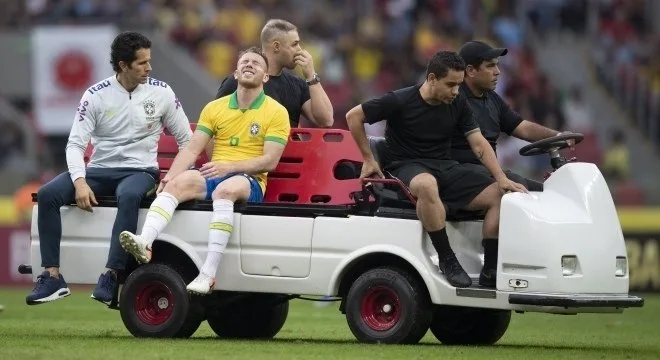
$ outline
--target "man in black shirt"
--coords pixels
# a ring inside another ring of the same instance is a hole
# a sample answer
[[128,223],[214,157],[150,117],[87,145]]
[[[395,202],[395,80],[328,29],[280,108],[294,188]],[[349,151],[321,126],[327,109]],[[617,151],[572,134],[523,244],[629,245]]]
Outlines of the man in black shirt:
[[[320,82],[320,78],[314,69],[313,59],[307,51],[301,48],[299,35],[296,26],[284,20],[271,19],[264,26],[261,33],[262,48],[269,64],[268,71],[269,79],[264,85],[265,94],[273,98],[285,107],[289,114],[291,127],[298,127],[301,114],[319,127],[331,127],[334,122],[332,105]],[[237,81],[233,74],[223,80],[217,92],[216,99],[233,93],[237,87]],[[305,81],[286,69],[293,69],[300,65]]]
[[[450,246],[445,227],[446,212],[452,213],[458,210],[486,210],[483,228],[485,262],[479,281],[482,286],[495,286],[500,201],[503,193],[509,191],[525,192],[524,187],[508,179],[500,167],[489,143],[481,134],[465,97],[459,94],[459,87],[463,80],[465,65],[462,59],[454,52],[440,51],[429,61],[426,80],[423,84],[400,89],[354,107],[346,115],[348,126],[364,158],[361,177],[377,176],[384,177],[371,151],[364,127],[364,122],[372,124],[387,119],[385,138],[390,162],[385,169],[408,185],[417,202],[416,206],[417,214],[439,255],[439,266],[451,285],[457,287],[467,287],[471,285],[471,280],[458,261]],[[470,147],[494,177],[472,171],[450,158],[451,137],[455,131],[466,137]]]
[[[561,132],[547,128],[531,121],[523,120],[521,116],[510,108],[498,94],[494,91],[500,71],[498,65],[498,58],[507,54],[508,50],[503,48],[493,48],[488,44],[478,41],[471,41],[464,44],[459,51],[459,55],[463,58],[466,64],[465,79],[460,88],[460,92],[467,97],[468,101],[478,123],[482,133],[495,152],[498,139],[501,132],[532,142],[561,134]],[[451,157],[456,160],[484,174],[488,174],[488,170],[484,167],[471,150],[467,140],[460,134],[455,134],[452,140]],[[509,178],[526,186],[530,191],[543,191],[543,183],[522,176],[510,171],[505,172]],[[569,144],[573,147],[575,141],[571,140]]]

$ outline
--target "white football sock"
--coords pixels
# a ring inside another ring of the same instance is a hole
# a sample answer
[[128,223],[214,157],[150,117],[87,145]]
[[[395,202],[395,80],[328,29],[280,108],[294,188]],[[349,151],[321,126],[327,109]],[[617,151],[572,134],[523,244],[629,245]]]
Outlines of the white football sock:
[[211,220],[209,234],[209,241],[207,257],[200,272],[206,275],[215,278],[219,265],[220,261],[233,230],[234,202],[228,200],[220,199],[213,201],[213,214]]
[[165,192],[161,192],[152,203],[147,214],[140,237],[149,244],[151,244],[167,225],[170,221],[175,210],[180,202],[172,195]]

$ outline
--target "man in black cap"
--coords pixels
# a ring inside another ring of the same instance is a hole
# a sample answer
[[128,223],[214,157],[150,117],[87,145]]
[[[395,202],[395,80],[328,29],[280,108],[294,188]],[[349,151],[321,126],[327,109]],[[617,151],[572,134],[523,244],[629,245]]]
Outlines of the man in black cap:
[[[465,77],[459,91],[467,97],[475,118],[483,135],[489,141],[494,151],[501,132],[527,141],[532,142],[559,135],[560,131],[554,130],[524,119],[518,113],[511,109],[499,95],[494,91],[500,71],[498,65],[498,58],[508,53],[507,48],[494,48],[482,41],[469,41],[462,46],[459,53],[466,63]],[[490,173],[475,156],[463,134],[456,132],[452,138],[451,158],[459,162],[466,164],[474,169],[488,175]],[[507,176],[513,181],[525,185],[530,191],[543,191],[543,184],[510,171],[506,171]],[[574,144],[572,140],[568,142],[572,148]]]

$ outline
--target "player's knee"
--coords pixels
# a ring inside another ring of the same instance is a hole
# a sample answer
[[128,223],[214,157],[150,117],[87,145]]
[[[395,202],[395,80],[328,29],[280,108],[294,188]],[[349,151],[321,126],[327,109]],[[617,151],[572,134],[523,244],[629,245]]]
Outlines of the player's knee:
[[132,190],[127,191],[119,192],[117,194],[117,205],[122,208],[127,206],[131,207],[132,206],[138,206],[142,200],[145,194]]
[[413,195],[417,198],[428,199],[434,199],[439,198],[438,187],[437,181],[432,175],[427,173],[423,173],[418,175],[414,177],[410,183],[410,190]]
[[240,181],[240,178],[235,181],[229,181],[226,183],[222,183],[216,188],[212,194],[212,199],[217,200],[221,199],[233,201],[243,200],[248,198],[250,194],[250,183],[247,181]]
[[486,203],[489,209],[490,208],[497,207],[499,208],[503,194],[501,193],[497,184],[498,183],[493,183],[487,189],[486,188],[488,197],[487,195]]
[[173,179],[168,182],[164,188],[164,191],[174,195],[177,199],[186,198],[188,197],[187,194],[195,190],[195,186],[198,181],[197,177],[202,176],[188,171],[178,175]]
[[44,184],[46,185],[41,186],[37,193],[37,199],[38,203],[42,205],[45,204],[55,202],[57,198],[56,193],[49,184]]
[[249,194],[249,190],[233,186],[235,187],[220,187],[215,190],[212,195],[213,200],[217,200],[222,199],[226,200],[235,201],[239,200],[245,197],[245,193]]
[[179,191],[183,189],[180,179],[176,178],[174,178],[165,184],[163,191],[171,194],[175,196],[176,198]]

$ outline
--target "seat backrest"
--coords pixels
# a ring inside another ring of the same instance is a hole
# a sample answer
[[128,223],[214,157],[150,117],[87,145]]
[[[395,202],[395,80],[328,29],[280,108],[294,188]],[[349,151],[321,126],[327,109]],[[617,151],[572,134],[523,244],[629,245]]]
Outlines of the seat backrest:
[[[158,153],[157,158],[161,175],[161,177],[165,175],[170,168],[175,158],[179,151],[178,145],[174,136],[168,133],[170,132],[164,131],[159,138],[158,147]],[[205,151],[200,154],[195,163],[195,167],[199,168],[209,161]],[[191,129],[194,132],[196,128],[196,123],[190,123]]]
[[93,153],[93,149],[94,150],[92,145],[91,142],[89,142],[84,154],[84,161],[86,166],[89,162]]
[[[359,178],[359,168],[362,162],[361,154],[349,131],[336,129],[292,129],[289,141],[275,170],[268,174],[268,182],[264,202],[307,204],[321,203],[328,204],[354,204],[355,200],[350,195],[361,190],[362,186]],[[158,162],[162,177],[169,170],[178,151],[178,146],[173,136],[163,132],[158,143]],[[206,154],[202,153],[195,164],[199,168],[208,161]],[[90,143],[86,152],[85,161],[88,162],[93,150]],[[193,131],[196,124],[190,124]],[[350,176],[352,171],[355,176]]]
[[389,161],[387,153],[387,145],[384,137],[369,136],[371,137],[368,137],[371,150],[376,160],[382,168],[388,165]]
[[157,159],[160,171],[163,173],[167,172],[170,169],[174,159],[179,151],[177,143],[174,136],[170,135],[162,134],[159,139],[158,144],[158,152]]
[[[160,136],[158,144],[157,157],[158,165],[161,173],[161,177],[165,175],[170,168],[179,150],[175,137],[165,130]],[[204,151],[198,158],[195,164],[196,167],[200,167],[205,163],[209,161]],[[93,152],[93,146],[89,143],[84,156],[84,160],[87,165]],[[190,125],[193,132],[195,131],[196,123],[191,123]]]
[[320,203],[329,204],[352,204],[356,202],[351,198],[351,194],[361,190],[361,184],[357,175],[352,179],[342,175],[338,176],[337,169],[348,162],[357,165],[362,163],[362,157],[356,144],[349,131],[336,129],[308,129],[296,128],[291,130],[290,138],[276,169],[268,174],[268,181],[264,202],[270,202],[304,204]]

